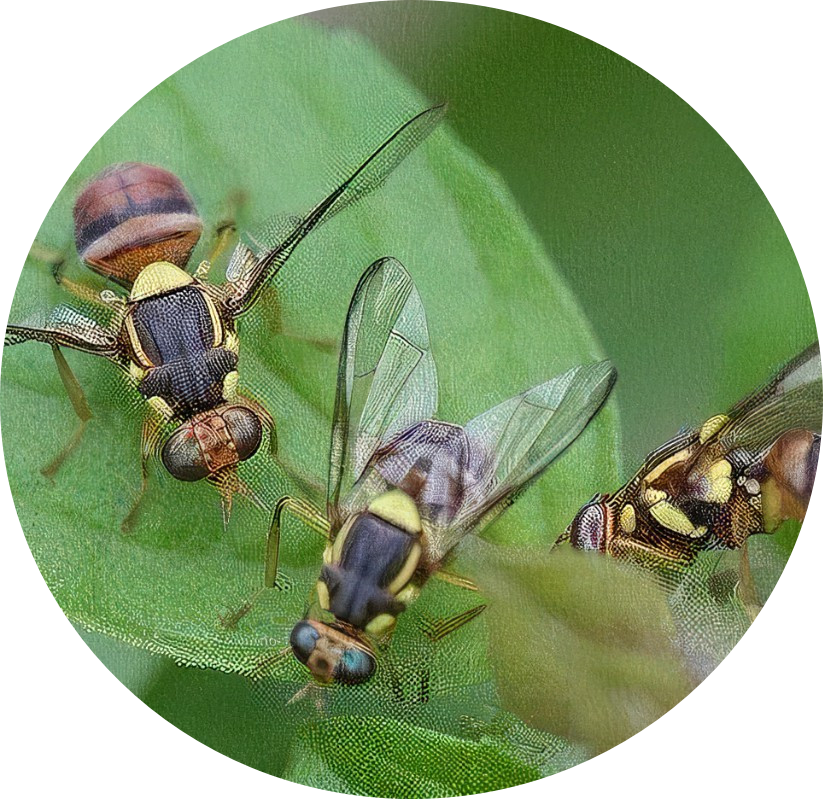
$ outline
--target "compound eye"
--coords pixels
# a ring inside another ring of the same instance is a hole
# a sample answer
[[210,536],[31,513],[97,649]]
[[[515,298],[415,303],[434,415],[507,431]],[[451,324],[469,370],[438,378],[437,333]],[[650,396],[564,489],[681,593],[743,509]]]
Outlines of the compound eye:
[[255,454],[262,440],[262,425],[257,415],[248,408],[238,405],[232,405],[222,411],[221,415],[234,442],[239,460],[243,461]]
[[354,647],[345,650],[342,654],[334,671],[334,678],[337,682],[350,685],[360,684],[367,681],[375,671],[376,663],[373,656],[360,648]]
[[308,660],[315,648],[316,644],[320,637],[319,632],[309,623],[305,621],[300,621],[293,629],[290,636],[290,645],[295,656],[303,665],[307,665]]
[[602,550],[606,534],[606,526],[607,522],[605,508],[598,502],[585,505],[578,513],[571,525],[570,538],[573,547],[583,550]]
[[165,467],[173,477],[179,480],[191,482],[199,480],[208,476],[210,472],[197,439],[188,426],[182,426],[171,435],[164,446],[161,453],[161,459]]

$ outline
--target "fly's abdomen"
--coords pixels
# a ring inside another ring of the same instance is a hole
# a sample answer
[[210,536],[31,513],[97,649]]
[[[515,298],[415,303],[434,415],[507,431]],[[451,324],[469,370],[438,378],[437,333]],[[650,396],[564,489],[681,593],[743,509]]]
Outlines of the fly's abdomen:
[[804,520],[816,475],[820,446],[820,435],[808,430],[794,429],[784,434],[771,448],[764,462],[764,468],[767,476],[763,484],[763,507],[765,530],[772,531],[787,519]]

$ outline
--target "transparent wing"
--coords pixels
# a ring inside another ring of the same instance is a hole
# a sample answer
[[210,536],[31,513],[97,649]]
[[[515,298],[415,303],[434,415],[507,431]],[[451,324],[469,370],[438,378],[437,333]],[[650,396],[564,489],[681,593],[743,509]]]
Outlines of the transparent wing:
[[11,324],[7,326],[4,339],[4,346],[10,346],[31,340],[74,349],[119,361],[120,353],[117,332],[105,326],[88,315],[68,305],[61,305],[54,308],[46,319],[40,323],[24,324]]
[[404,430],[433,415],[437,405],[437,381],[435,365],[430,350],[425,314],[419,295],[406,269],[396,259],[386,258],[374,263],[362,276],[355,290],[348,312],[341,349],[331,446],[328,497],[329,513],[334,515],[341,498],[345,498],[363,475],[376,450]]
[[[577,368],[512,398],[477,417],[463,428],[430,421],[401,436],[381,453],[382,459],[375,467],[382,475],[415,497],[428,522],[426,550],[432,563],[439,563],[467,534],[478,532],[514,501],[517,495],[572,443],[604,403],[616,379],[616,372],[608,361]],[[406,469],[405,484],[396,482],[405,469],[394,467],[393,461],[400,461]],[[440,449],[434,454],[428,451],[434,443]]]
[[[606,400],[616,380],[616,371],[608,360],[599,363],[577,367],[506,401],[475,418],[465,428],[470,450],[467,472],[472,476],[472,483],[466,487],[465,499],[448,533],[449,538],[461,537],[469,530],[478,532],[498,515],[576,439]],[[457,541],[447,540],[440,544],[440,548],[451,548]]]
[[445,105],[441,104],[421,112],[401,126],[385,141],[345,180],[327,197],[303,217],[275,217],[252,238],[249,244],[241,243],[234,252],[227,268],[230,294],[225,301],[230,312],[238,315],[248,310],[258,298],[262,289],[274,276],[288,259],[298,244],[316,227],[378,188],[405,157],[411,153],[433,130],[445,113]]
[[804,429],[820,434],[823,411],[823,386],[819,345],[814,343],[777,373],[771,381],[736,405],[728,414],[731,421],[718,432],[717,438],[712,441],[727,451],[743,448],[758,452],[769,446],[782,434],[793,429]]

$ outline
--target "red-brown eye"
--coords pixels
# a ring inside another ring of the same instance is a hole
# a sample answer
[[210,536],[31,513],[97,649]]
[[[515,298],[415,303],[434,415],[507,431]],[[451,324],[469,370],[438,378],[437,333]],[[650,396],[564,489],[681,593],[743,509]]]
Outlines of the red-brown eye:
[[172,434],[164,446],[161,453],[161,459],[165,467],[173,477],[179,480],[193,482],[207,477],[210,473],[209,467],[197,438],[189,425],[183,425]]
[[233,405],[222,411],[221,415],[226,424],[229,433],[235,445],[238,458],[241,462],[251,457],[258,449],[262,440],[262,425],[256,414],[246,407],[238,405]]
[[571,525],[570,534],[570,540],[573,547],[584,550],[601,550],[605,544],[607,517],[605,509],[599,501],[592,501],[580,510]]

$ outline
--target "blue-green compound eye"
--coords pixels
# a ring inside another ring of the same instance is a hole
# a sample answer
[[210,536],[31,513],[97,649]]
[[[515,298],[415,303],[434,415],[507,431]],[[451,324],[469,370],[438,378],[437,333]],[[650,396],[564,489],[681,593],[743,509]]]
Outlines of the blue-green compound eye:
[[290,644],[295,657],[302,663],[306,665],[309,658],[314,650],[316,643],[320,636],[318,632],[312,625],[305,621],[300,621],[293,629],[290,636]]
[[337,682],[348,684],[359,684],[369,679],[373,673],[376,665],[375,660],[370,654],[359,648],[350,648],[344,652],[335,669],[334,678]]

